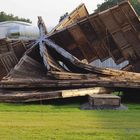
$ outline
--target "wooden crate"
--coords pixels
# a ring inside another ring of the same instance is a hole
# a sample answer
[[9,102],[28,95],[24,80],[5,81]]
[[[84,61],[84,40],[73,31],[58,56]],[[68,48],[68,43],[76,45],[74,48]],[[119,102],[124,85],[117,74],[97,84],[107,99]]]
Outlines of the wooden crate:
[[90,95],[89,98],[89,102],[91,106],[120,106],[120,100],[121,102],[120,97],[110,94],[92,94],[94,95]]

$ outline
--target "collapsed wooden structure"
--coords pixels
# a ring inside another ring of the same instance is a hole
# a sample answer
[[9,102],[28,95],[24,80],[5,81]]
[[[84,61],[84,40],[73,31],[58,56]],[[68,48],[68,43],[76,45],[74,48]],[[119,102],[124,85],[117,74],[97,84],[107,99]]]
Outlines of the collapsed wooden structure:
[[139,59],[140,61],[140,21],[135,11],[131,5],[128,1],[125,1],[107,10],[102,12],[89,15],[88,15],[83,19],[79,20],[73,24],[68,25],[64,26],[63,24],[63,29],[59,29],[59,27],[57,30],[50,34],[50,39],[54,40],[54,41],[73,55],[77,57],[77,58],[81,60],[86,59],[89,63],[95,60],[100,59],[101,61],[102,62],[111,57],[116,62],[114,63],[119,64],[127,60],[129,61],[129,66],[123,69],[126,70],[138,72],[140,72],[139,65],[140,67]]
[[[93,67],[80,61],[80,60],[85,59],[89,62],[98,58],[103,61],[109,57],[112,57],[116,63],[120,63],[125,60],[129,60],[131,65],[135,62],[139,62],[140,38],[139,40],[140,23],[136,14],[128,2],[125,2],[115,7],[96,15],[91,15],[75,23],[65,27],[61,30],[55,31],[51,34],[47,34],[47,30],[41,17],[38,18],[38,26],[40,30],[40,37],[37,41],[25,42],[17,41],[19,42],[9,42],[2,40],[0,53],[0,64],[2,70],[0,74],[1,81],[0,82],[0,101],[5,102],[24,102],[50,99],[66,97],[74,96],[74,91],[78,89],[78,91],[82,90],[82,95],[87,95],[88,92],[93,93],[93,87],[122,88],[133,88],[140,89],[140,74],[136,73],[109,69]],[[67,90],[69,95],[66,96],[62,93],[67,93]]]

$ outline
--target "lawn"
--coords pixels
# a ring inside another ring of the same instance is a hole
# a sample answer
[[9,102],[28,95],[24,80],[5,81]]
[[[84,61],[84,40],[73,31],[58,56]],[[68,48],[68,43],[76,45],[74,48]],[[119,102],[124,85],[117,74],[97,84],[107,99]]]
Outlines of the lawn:
[[79,109],[80,105],[79,104],[59,105],[42,105],[36,104],[32,105],[18,104],[4,104],[0,103],[0,140],[140,140],[140,104],[127,104],[130,110],[124,111],[85,111]]

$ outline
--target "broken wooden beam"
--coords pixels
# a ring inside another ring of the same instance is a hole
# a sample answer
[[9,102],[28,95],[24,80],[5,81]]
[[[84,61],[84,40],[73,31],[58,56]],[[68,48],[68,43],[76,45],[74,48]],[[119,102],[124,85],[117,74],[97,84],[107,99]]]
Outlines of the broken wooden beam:
[[96,88],[85,88],[65,90],[46,91],[44,90],[22,90],[24,89],[20,90],[0,90],[0,102],[27,102],[40,101],[52,99],[65,98],[72,97],[85,96],[95,94],[101,94],[106,93],[111,91],[108,89],[103,88],[99,87],[94,87]]
[[28,88],[26,89],[33,88],[65,88],[65,89],[77,87],[83,87],[81,88],[90,87],[104,87],[121,88],[134,88],[139,89],[140,87],[140,81],[136,80],[125,80],[118,77],[119,78],[115,79],[108,77],[109,78],[105,77],[104,78],[98,77],[100,78],[96,78],[87,80],[52,80],[34,79],[29,78],[27,79],[20,79],[20,78],[2,81],[0,83],[0,88],[4,89],[9,88],[13,88],[17,89]]

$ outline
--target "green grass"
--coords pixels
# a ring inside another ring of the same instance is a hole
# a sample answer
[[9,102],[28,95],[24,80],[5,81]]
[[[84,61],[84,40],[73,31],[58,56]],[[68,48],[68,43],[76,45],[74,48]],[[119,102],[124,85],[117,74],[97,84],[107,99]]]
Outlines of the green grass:
[[0,104],[0,140],[140,140],[140,104],[127,104],[130,110],[124,111],[84,111],[79,109],[80,105],[79,104],[71,105],[33,105],[11,104]]

